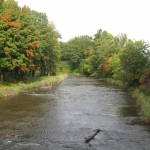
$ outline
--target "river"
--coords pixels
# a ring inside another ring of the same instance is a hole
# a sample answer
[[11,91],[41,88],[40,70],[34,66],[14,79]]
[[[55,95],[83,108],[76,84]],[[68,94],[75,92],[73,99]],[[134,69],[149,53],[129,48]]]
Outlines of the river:
[[[53,86],[52,89],[37,89],[11,97],[3,98],[0,99],[0,150],[150,150],[150,126],[146,125],[142,119],[135,105],[135,100],[131,98],[124,90],[114,85],[105,82],[104,80],[85,77],[70,77],[62,82]],[[84,143],[84,138],[94,133],[95,128],[102,130],[88,143]]]

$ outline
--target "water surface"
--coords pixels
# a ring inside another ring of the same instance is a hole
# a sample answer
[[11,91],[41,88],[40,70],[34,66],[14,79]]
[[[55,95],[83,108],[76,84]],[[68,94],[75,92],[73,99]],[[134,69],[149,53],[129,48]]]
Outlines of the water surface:
[[[0,99],[0,150],[89,150],[150,150],[150,127],[145,124],[141,118],[135,105],[135,100],[131,99],[129,95],[124,90],[117,87],[118,86],[111,85],[102,80],[83,77],[71,77],[56,85],[51,89],[38,90],[38,89],[12,97]],[[84,142],[84,138],[92,134],[97,127],[102,131],[96,135],[94,139],[90,141],[90,146]]]

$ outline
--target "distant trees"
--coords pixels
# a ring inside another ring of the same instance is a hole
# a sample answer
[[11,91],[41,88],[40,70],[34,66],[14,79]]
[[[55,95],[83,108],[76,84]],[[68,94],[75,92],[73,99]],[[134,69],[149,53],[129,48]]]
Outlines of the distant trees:
[[42,75],[51,75],[56,73],[59,67],[58,63],[60,59],[60,49],[58,39],[60,36],[53,23],[49,23],[46,14],[37,12],[35,11],[31,11],[29,7],[25,6],[21,8],[17,5],[19,4],[13,0],[9,0],[3,1],[1,0],[0,3],[0,32],[0,73],[6,81],[6,74],[10,73],[13,74],[14,78],[17,78],[18,74],[24,74],[28,73],[30,76],[34,76],[36,70],[40,71]]
[[92,39],[92,37],[86,36],[78,36],[80,37],[76,37],[70,40],[66,43],[63,45],[62,58],[64,60],[68,60],[71,68],[73,70],[78,70],[78,72],[82,72],[83,71],[84,73],[83,64],[84,60],[89,56],[91,55],[93,51],[93,47],[94,43]]
[[143,41],[135,41],[128,39],[126,35],[125,34],[121,34],[117,36],[114,36],[106,31],[99,29],[93,38],[86,36],[76,37],[70,40],[66,43],[63,43],[63,50],[62,59],[67,60],[68,60],[69,63],[72,69],[77,71],[83,74],[95,76],[108,76],[114,78],[115,80],[119,80],[123,82],[127,87],[140,85],[140,78],[150,69],[149,50],[148,52],[149,44]]

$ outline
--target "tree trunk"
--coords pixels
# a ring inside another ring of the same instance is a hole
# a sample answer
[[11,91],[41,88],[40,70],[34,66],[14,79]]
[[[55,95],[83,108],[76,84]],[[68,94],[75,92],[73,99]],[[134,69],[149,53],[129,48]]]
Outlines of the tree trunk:
[[32,77],[35,77],[35,70],[32,70]]
[[0,75],[1,82],[3,82],[3,74]]
[[14,79],[17,79],[18,73],[19,75],[18,71],[18,67],[17,66],[14,70]]

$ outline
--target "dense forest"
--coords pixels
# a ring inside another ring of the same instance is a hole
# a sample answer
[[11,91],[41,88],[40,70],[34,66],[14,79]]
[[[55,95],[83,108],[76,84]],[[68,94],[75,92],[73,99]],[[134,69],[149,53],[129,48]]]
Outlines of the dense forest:
[[[148,79],[150,66],[149,53],[149,44],[142,40],[138,41],[134,41],[127,38],[126,34],[121,34],[117,36],[114,36],[106,31],[99,29],[94,36],[94,38],[87,36],[76,37],[70,40],[66,43],[61,43],[61,48],[63,52],[61,60],[68,63],[68,68],[72,71],[78,72],[82,74],[87,75],[99,77],[103,76],[106,77],[110,77],[116,80],[120,80],[124,83],[125,87],[136,87],[144,84],[144,89]],[[150,85],[147,85],[148,89]]]
[[[149,43],[142,40],[137,41],[129,39],[126,34],[120,34],[115,36],[104,30],[99,29],[93,37],[86,35],[75,37],[66,42],[61,42],[60,40],[61,36],[53,23],[48,21],[48,16],[44,13],[40,13],[31,9],[27,6],[19,7],[17,2],[13,0],[0,0],[0,71],[0,75],[1,83],[6,82],[12,82],[25,79],[27,77],[33,77],[36,75],[55,75],[61,72],[70,73],[79,73],[85,75],[96,77],[108,77],[123,84],[126,89],[132,88],[137,89],[149,96],[150,92],[150,62]],[[150,114],[149,110],[150,106],[150,101],[139,102],[146,106],[145,115],[150,121]]]
[[58,67],[59,69],[60,50],[58,38],[61,37],[59,33],[56,29],[53,23],[48,21],[46,14],[37,12],[32,10],[27,6],[20,8],[17,3],[13,0],[8,0],[4,2],[1,0],[0,11],[0,31],[1,29],[0,36],[0,68],[1,80],[7,81],[9,76],[10,76],[16,79],[20,76],[27,74],[34,77],[36,71],[39,70],[41,75],[52,75],[56,74]]

